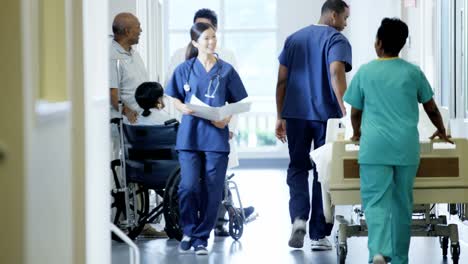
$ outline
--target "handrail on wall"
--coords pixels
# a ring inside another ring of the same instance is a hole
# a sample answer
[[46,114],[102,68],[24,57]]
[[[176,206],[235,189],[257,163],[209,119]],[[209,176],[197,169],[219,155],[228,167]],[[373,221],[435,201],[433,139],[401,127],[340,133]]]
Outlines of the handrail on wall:
[[110,228],[112,233],[113,232],[124,242],[130,247],[130,264],[140,264],[140,253],[139,249],[135,243],[124,233],[116,226],[112,223],[110,223]]

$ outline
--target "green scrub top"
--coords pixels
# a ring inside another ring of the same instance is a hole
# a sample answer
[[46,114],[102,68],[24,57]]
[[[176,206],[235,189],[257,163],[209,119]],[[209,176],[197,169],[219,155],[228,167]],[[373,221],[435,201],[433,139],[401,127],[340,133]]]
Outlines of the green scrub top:
[[418,103],[426,103],[432,98],[433,92],[428,81],[419,67],[399,58],[374,60],[360,67],[350,84],[343,99],[353,107],[363,111],[362,116],[359,160],[360,164],[409,165],[418,165],[420,150],[418,128],[419,110]]

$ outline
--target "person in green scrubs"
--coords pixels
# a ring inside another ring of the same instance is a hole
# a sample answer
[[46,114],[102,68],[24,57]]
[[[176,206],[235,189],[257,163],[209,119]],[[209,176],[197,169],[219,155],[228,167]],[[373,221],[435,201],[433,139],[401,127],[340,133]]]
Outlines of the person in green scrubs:
[[419,103],[423,104],[425,111],[437,129],[431,138],[439,137],[446,141],[451,142],[446,133],[442,118],[433,98],[433,92],[424,74],[420,68],[398,57],[408,37],[408,26],[397,18],[384,18],[378,30],[375,45],[375,49],[379,58],[360,67],[349,86],[343,99],[352,106],[351,119],[354,132],[351,140],[360,141],[359,162],[362,203],[368,228],[369,263],[386,263],[391,261],[392,264],[408,263],[413,203],[413,186],[420,159],[419,135],[417,127],[419,115]]

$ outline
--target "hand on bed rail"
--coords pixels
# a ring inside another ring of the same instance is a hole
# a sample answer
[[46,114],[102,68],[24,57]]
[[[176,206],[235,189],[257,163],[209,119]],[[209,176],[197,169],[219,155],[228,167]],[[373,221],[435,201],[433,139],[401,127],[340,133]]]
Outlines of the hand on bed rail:
[[360,134],[354,134],[350,139],[350,141],[355,142],[357,142],[357,144],[360,140]]
[[437,136],[440,140],[453,144],[455,143],[450,139],[452,137],[449,135],[447,135],[445,130],[441,131],[438,130],[434,132],[434,134],[428,139],[435,140]]

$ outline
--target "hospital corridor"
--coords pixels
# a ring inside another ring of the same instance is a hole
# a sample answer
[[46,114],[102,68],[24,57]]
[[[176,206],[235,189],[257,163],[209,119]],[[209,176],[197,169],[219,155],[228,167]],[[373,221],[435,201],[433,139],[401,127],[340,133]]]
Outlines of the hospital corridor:
[[243,263],[320,264],[451,264],[468,263],[468,0],[69,0],[2,0],[0,20],[3,27],[0,45],[2,92],[0,99],[0,171],[1,201],[0,264],[239,264]]

